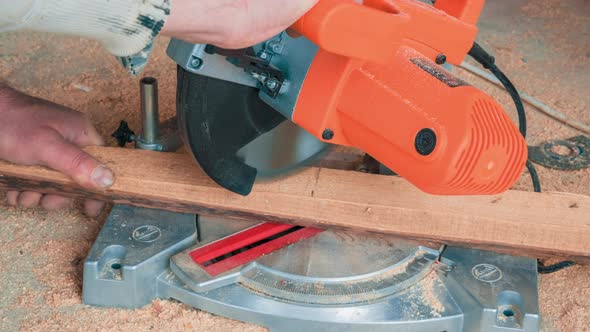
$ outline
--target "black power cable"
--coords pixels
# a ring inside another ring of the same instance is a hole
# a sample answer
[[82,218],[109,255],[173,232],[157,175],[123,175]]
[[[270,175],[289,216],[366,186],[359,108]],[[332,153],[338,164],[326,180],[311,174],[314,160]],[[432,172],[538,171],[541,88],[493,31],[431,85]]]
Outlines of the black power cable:
[[[500,81],[512,98],[515,104],[518,116],[519,128],[521,134],[526,140],[527,130],[527,123],[525,109],[519,93],[518,91],[508,78],[495,64],[495,58],[485,51],[478,43],[474,42],[472,47],[468,54],[486,69],[487,69]],[[568,261],[561,262],[548,266],[543,265],[538,259],[537,263],[538,267],[538,272],[544,274],[556,272],[575,264],[574,262]],[[535,192],[541,192],[541,185],[535,166],[527,159],[526,166],[532,179],[533,187]]]
[[539,177],[535,167],[531,161],[527,159],[526,163],[526,167],[529,172],[532,182],[534,190],[534,191],[539,193],[542,191],[541,188]]
[[518,115],[519,129],[522,135],[526,138],[527,132],[527,123],[525,109],[519,93],[515,87],[507,77],[495,64],[495,58],[485,51],[478,43],[474,42],[472,47],[468,54],[485,68],[489,70],[502,84],[510,95],[515,103],[516,109]]

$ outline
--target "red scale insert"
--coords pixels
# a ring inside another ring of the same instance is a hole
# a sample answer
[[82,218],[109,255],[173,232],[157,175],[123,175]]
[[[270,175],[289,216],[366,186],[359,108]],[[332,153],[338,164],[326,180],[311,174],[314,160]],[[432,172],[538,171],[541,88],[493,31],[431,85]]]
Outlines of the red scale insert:
[[196,263],[211,276],[216,276],[237,267],[253,261],[262,256],[273,252],[284,247],[315,235],[323,231],[320,229],[298,226],[275,223],[265,223],[253,227],[201,247],[190,252],[189,255],[195,263]]

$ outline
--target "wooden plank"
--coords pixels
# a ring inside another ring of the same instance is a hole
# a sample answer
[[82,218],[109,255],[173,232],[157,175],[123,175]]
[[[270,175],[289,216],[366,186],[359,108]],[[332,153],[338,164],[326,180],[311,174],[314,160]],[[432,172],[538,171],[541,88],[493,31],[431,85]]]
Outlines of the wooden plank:
[[535,256],[556,255],[586,262],[590,257],[590,197],[563,193],[541,193],[510,191],[502,195],[471,197],[444,197],[424,194],[402,179],[347,171],[316,168],[307,168],[283,178],[257,184],[249,197],[241,197],[219,187],[200,171],[187,154],[159,153],[138,150],[109,148],[91,148],[87,151],[111,167],[117,174],[116,184],[107,192],[99,192],[81,188],[60,173],[41,167],[26,167],[0,162],[0,187],[39,191],[47,193],[64,193],[79,197],[91,197],[139,206],[236,218],[262,220],[328,228],[334,228],[394,234],[416,239]]

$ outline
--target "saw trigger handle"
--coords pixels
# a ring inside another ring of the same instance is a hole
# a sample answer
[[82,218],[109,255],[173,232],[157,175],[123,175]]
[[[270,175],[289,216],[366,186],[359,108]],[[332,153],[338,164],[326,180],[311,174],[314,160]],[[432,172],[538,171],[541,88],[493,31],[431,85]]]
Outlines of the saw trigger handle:
[[363,6],[351,0],[320,0],[318,4],[294,24],[292,28],[312,41],[325,51],[348,57],[385,64],[391,62],[400,46],[406,45],[416,49],[432,60],[439,54],[444,54],[448,62],[455,64],[461,63],[471,47],[478,31],[475,24],[483,7],[484,0],[438,0],[435,7],[413,0],[365,0]]

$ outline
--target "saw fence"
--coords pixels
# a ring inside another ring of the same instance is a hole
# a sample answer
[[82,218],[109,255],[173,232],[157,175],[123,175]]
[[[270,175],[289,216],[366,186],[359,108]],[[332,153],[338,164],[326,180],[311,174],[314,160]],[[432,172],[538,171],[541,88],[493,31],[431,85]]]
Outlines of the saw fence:
[[116,183],[110,190],[103,192],[82,188],[60,173],[41,167],[26,167],[0,162],[0,187],[49,193],[60,193],[76,197],[99,199],[138,206],[208,215],[219,215],[233,218],[277,222],[324,228],[333,228],[392,234],[421,240],[536,257],[559,256],[582,262],[590,261],[590,197],[564,193],[537,193],[518,191],[509,191],[501,195],[460,197],[434,196],[423,193],[401,178],[322,168],[307,168],[284,178],[256,184],[251,194],[245,197],[231,193],[212,182],[185,153],[159,153],[141,150],[95,147],[86,150],[113,169],[117,176]]

